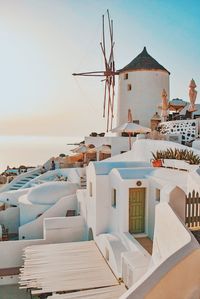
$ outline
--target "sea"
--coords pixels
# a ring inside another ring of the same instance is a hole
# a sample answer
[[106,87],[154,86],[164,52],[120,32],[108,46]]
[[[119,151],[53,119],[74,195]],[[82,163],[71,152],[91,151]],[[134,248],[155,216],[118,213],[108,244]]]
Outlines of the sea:
[[73,145],[83,140],[83,137],[72,137],[36,136],[0,136],[0,174],[5,170],[7,166],[13,167],[17,167],[21,165],[32,166],[36,166],[44,164],[49,158],[57,156],[62,153],[66,154],[70,154],[72,149],[77,145]]

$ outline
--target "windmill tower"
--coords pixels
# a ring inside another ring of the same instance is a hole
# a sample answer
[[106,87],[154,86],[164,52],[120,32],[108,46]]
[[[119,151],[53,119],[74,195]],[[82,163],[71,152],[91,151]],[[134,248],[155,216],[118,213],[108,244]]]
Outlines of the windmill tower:
[[150,125],[150,121],[152,117],[158,109],[161,102],[161,96],[163,89],[165,89],[169,99],[169,71],[161,65],[152,57],[148,53],[145,46],[143,51],[134,59],[127,65],[123,68],[119,70],[118,104],[117,109],[117,126],[127,122],[127,112],[130,108],[133,114],[134,120],[138,120],[141,125],[149,127]]

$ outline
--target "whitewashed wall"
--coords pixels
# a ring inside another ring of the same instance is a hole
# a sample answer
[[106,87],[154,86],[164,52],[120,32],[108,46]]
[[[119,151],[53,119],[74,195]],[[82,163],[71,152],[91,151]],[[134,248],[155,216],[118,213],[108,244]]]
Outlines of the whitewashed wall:
[[0,211],[0,224],[4,224],[7,229],[8,227],[9,233],[18,233],[18,228],[20,224],[19,218],[20,212],[18,207],[10,207],[5,210]]
[[[97,232],[96,231],[96,220],[97,214],[96,207],[97,189],[96,177],[95,172],[94,165],[93,167],[92,163],[87,167],[86,171],[87,175],[87,188],[86,211],[86,220],[88,227],[88,229],[91,228],[93,232],[94,237],[95,236]],[[90,187],[91,185],[89,184],[92,184],[92,196],[90,196]]]
[[[134,120],[139,120],[141,125],[145,126],[150,127],[150,121],[152,117],[158,109],[158,105],[161,105],[161,95],[164,88],[170,98],[169,91],[169,74],[164,71],[150,71],[142,70],[140,71],[132,71],[120,73],[119,78],[118,102],[117,113],[117,124],[119,125],[127,122],[128,112],[129,107],[132,112]],[[124,80],[124,74],[128,72],[128,80]],[[129,92],[126,85],[131,84],[132,88]]]
[[53,205],[32,204],[31,202],[30,204],[24,203],[19,203],[20,213],[20,226],[22,226],[25,224],[30,222],[34,220],[38,217],[38,215],[42,214],[52,206]]
[[156,213],[154,233],[153,247],[153,251],[152,256],[154,263],[158,265],[184,246],[192,240],[190,235],[167,203],[161,203],[156,206]]
[[185,223],[185,204],[186,198],[185,200],[186,195],[184,191],[178,187],[176,187],[170,192],[169,203],[170,207],[171,207],[178,217]]
[[68,242],[84,241],[87,237],[87,233],[84,218],[81,216],[75,216],[71,217],[60,217],[48,218],[44,219],[44,239],[49,240],[51,240],[53,243]]
[[7,204],[14,205],[18,205],[18,201],[19,197],[29,192],[30,189],[18,189],[20,190],[6,191],[0,194],[0,202],[9,203]]
[[80,177],[85,175],[85,168],[73,168],[71,169],[70,170],[68,176],[68,180],[73,183],[80,184]]
[[77,200],[76,195],[68,195],[70,196],[63,197],[59,200],[50,208],[46,211],[39,217],[32,221],[20,227],[19,228],[19,239],[25,238],[26,239],[36,239],[43,238],[43,221],[45,218],[58,217],[62,217],[66,216],[67,209],[68,210],[77,210]]
[[37,186],[31,189],[30,191],[27,195],[27,200],[32,203],[35,204],[47,204],[51,205],[57,202],[58,199],[64,196],[71,195],[75,193],[78,187],[77,184],[70,183],[66,182],[61,182],[57,181],[59,182],[48,182]]
[[199,168],[195,170],[190,172],[188,175],[188,181],[186,193],[187,195],[190,191],[191,192],[194,190],[200,194],[200,168]]
[[134,143],[134,147],[133,145],[132,150],[119,156],[119,155],[114,156],[110,158],[106,161],[145,161],[149,162],[153,159],[152,152],[156,153],[155,152],[158,150],[165,150],[168,148],[174,149],[176,148],[181,149],[185,149],[190,150],[194,152],[194,154],[198,154],[200,157],[200,151],[174,142],[158,140],[142,139],[140,140],[136,140]]
[[[110,181],[111,181],[109,193],[110,194],[109,198],[110,212],[109,222],[110,228],[109,226],[109,231],[120,232],[129,232],[129,188],[139,188],[136,184],[138,180],[142,182],[141,188],[145,188],[146,195],[145,202],[145,231],[147,234],[148,230],[148,220],[149,198],[149,184],[147,179],[140,179],[142,178],[134,179],[128,179],[126,180],[121,178],[117,170],[114,169],[110,174]],[[114,187],[116,190],[116,198],[117,200],[116,207],[112,207],[111,203],[112,199],[112,191]]]
[[[74,217],[67,217],[51,219],[45,219],[44,224],[44,234],[45,238],[43,239],[26,240],[12,241],[0,242],[0,251],[1,255],[0,264],[0,269],[18,267],[22,266],[23,261],[22,259],[23,249],[28,246],[42,244],[46,244],[68,242],[79,241],[85,239],[85,222],[81,216]],[[12,279],[9,283],[13,283]]]
[[[90,136],[86,137],[85,138],[85,143],[88,144],[92,144],[96,146],[94,147],[98,147],[102,145],[111,145],[111,156],[117,155],[124,151],[128,151],[129,149],[129,139],[128,137],[114,136],[96,137],[93,137]],[[133,137],[131,139],[132,143],[137,139]]]

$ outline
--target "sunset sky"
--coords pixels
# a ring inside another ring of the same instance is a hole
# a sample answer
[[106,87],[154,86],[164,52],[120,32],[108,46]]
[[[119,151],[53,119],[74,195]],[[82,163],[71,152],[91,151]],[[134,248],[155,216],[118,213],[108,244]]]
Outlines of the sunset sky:
[[[108,7],[114,22],[115,55],[117,68],[122,68],[141,52],[144,46],[154,58],[171,72],[170,81],[171,91],[170,98],[179,97],[188,101],[188,89],[189,81],[194,78],[198,89],[200,85],[200,1],[170,0],[166,1],[162,0],[70,0],[0,0],[0,97],[1,101],[0,118],[0,135],[35,135],[58,136],[82,136],[94,131],[100,132],[105,130],[105,122],[102,118],[103,94],[103,86],[99,79],[91,78],[75,78],[70,74],[77,72],[103,69],[103,62],[99,45],[101,37],[101,15],[105,13]],[[196,101],[200,103],[199,94]]]

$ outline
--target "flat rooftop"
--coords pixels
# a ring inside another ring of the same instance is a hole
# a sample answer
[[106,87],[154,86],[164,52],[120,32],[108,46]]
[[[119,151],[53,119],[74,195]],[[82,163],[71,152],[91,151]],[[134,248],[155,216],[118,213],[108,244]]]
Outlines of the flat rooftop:
[[126,161],[122,161],[112,162],[114,161],[106,162],[101,161],[99,162],[93,162],[94,167],[97,175],[105,175],[109,174],[110,171],[115,168],[119,169],[122,168],[134,168],[145,167],[149,167],[150,165],[150,163],[148,162]]

